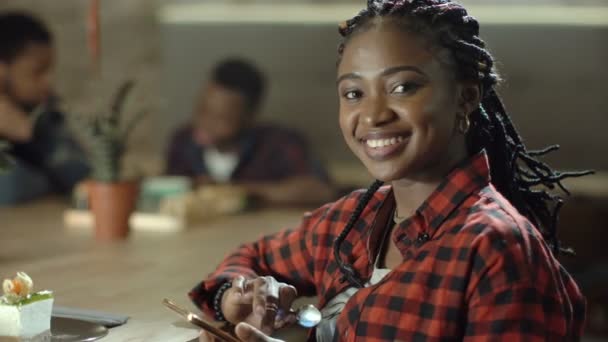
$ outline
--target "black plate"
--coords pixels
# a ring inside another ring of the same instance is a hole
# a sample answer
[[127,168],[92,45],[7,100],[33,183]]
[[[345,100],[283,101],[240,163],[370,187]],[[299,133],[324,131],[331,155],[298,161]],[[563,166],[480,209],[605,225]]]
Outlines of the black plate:
[[95,341],[107,335],[108,333],[108,329],[101,325],[76,319],[57,317],[51,317],[51,341],[56,342],[84,342]]

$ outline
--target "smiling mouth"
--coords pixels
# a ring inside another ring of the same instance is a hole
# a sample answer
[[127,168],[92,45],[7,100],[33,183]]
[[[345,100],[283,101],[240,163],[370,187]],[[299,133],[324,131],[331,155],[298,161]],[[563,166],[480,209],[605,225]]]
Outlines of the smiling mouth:
[[359,139],[360,143],[363,145],[366,155],[373,160],[380,161],[388,159],[402,151],[405,147],[410,139],[410,134],[396,134],[391,136],[383,136],[376,138],[367,138]]
[[382,148],[384,147],[394,145],[403,142],[406,137],[402,136],[398,136],[396,137],[389,138],[383,139],[371,139],[363,140],[363,141],[368,147],[376,149],[377,148]]

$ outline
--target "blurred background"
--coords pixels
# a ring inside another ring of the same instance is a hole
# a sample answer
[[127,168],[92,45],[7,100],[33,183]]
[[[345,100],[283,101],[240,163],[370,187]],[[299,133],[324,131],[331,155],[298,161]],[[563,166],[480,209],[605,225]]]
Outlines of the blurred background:
[[[136,81],[134,107],[146,107],[150,113],[135,129],[129,143],[125,166],[126,172],[146,176],[161,175],[168,142],[173,132],[190,119],[201,87],[215,64],[225,57],[242,56],[256,63],[267,76],[269,88],[261,109],[261,121],[280,123],[304,135],[337,182],[364,186],[372,180],[344,144],[338,126],[335,81],[336,50],[338,42],[337,23],[355,15],[364,1],[314,0],[288,1],[238,0],[206,1],[184,0],[103,0],[99,2],[100,52],[98,68],[95,72],[88,48],[87,21],[89,2],[80,0],[1,0],[0,12],[12,9],[27,10],[43,19],[53,32],[58,54],[54,86],[67,112],[88,114],[103,111],[119,84],[128,78]],[[608,236],[608,70],[608,0],[463,0],[470,13],[481,22],[481,35],[496,58],[504,81],[499,89],[513,119],[529,148],[539,148],[558,143],[562,149],[545,157],[553,167],[570,170],[595,169],[596,176],[567,182],[573,193],[572,200],[565,206],[561,223],[562,239],[578,251],[578,258],[563,260],[568,269],[575,273],[593,303],[591,321],[598,332],[608,328],[608,251],[605,246]]]
[[[251,58],[268,76],[270,89],[262,111],[262,119],[282,122],[305,133],[326,161],[356,162],[337,132],[337,101],[334,84],[337,37],[336,23],[355,14],[362,1],[228,1],[194,1],[184,0],[162,1],[101,1],[101,82],[92,76],[87,49],[86,15],[88,2],[76,0],[47,1],[25,0],[2,0],[0,10],[15,8],[28,10],[41,16],[52,27],[58,47],[57,90],[73,112],[91,112],[95,106],[104,105],[119,83],[129,77],[135,77],[146,104],[155,110],[145,124],[137,128],[132,154],[143,155],[153,172],[162,161],[159,157],[174,129],[190,117],[197,93],[212,66],[224,57],[237,55]],[[604,84],[608,71],[603,65],[608,58],[606,0],[536,0],[533,5],[523,0],[494,1],[482,0],[465,0],[464,3],[482,24],[482,37],[496,57],[505,80],[500,92],[529,147],[536,148],[555,143],[562,145],[562,151],[547,157],[556,167],[608,169],[608,159],[605,152],[608,140],[604,130],[608,123],[608,99]],[[153,139],[147,139],[145,132],[154,132]]]

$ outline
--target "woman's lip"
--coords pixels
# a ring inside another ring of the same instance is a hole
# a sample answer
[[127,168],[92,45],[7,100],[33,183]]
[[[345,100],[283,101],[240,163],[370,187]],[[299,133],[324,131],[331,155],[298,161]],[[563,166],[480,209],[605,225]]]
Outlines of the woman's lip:
[[[410,135],[404,136],[397,136],[393,135],[391,138],[363,140],[360,141],[363,146],[365,152],[368,157],[373,160],[380,161],[386,160],[401,152],[406,146],[410,139]],[[389,140],[388,142],[385,140]],[[383,141],[380,143],[378,142]]]
[[376,132],[369,132],[363,135],[364,136],[357,137],[359,141],[375,140],[384,139],[399,138],[397,137],[405,138],[409,137],[411,135],[411,131],[380,131]]

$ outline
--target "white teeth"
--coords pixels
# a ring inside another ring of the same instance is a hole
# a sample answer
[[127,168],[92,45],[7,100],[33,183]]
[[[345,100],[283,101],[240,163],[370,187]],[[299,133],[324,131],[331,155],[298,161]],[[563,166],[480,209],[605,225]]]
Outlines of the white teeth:
[[369,147],[374,148],[379,148],[396,144],[401,142],[405,139],[403,137],[399,136],[400,137],[395,137],[388,139],[372,139],[366,140],[366,143]]

